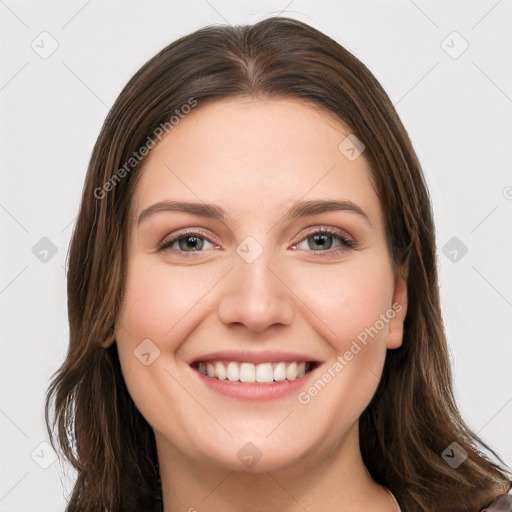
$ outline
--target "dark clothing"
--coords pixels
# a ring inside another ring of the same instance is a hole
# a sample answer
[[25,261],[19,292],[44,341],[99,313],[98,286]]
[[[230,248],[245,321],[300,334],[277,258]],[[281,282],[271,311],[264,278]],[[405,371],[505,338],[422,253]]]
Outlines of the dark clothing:
[[512,481],[510,486],[508,494],[502,494],[498,496],[489,504],[478,512],[512,512]]

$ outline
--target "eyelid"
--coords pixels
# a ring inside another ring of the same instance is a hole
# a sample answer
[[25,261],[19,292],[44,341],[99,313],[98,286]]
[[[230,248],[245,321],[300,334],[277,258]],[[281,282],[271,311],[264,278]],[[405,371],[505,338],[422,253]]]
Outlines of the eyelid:
[[205,251],[193,251],[189,252],[185,251],[178,251],[174,250],[170,247],[165,246],[171,245],[182,238],[186,237],[188,235],[198,235],[208,241],[214,245],[219,245],[215,237],[211,233],[207,232],[201,228],[197,227],[192,227],[188,228],[183,228],[165,236],[159,243],[157,247],[157,252],[164,251],[169,251],[178,252],[185,255],[203,252]]
[[[291,244],[292,247],[304,242],[308,237],[314,234],[327,234],[336,237],[340,240],[342,247],[337,249],[317,250],[306,250],[306,252],[315,254],[334,255],[357,247],[357,243],[349,233],[342,229],[331,226],[314,225],[306,229],[306,230],[297,241]],[[215,241],[216,237],[199,227],[191,227],[178,230],[164,237],[157,247],[157,252],[173,251],[186,256],[195,255],[204,251],[184,251],[173,249],[168,246],[189,235],[198,235],[202,238],[215,245],[219,246],[219,243]]]
[[324,233],[336,235],[351,242],[356,242],[351,235],[343,229],[332,226],[323,225],[316,225],[305,229],[307,229],[305,234],[301,235],[300,241],[302,241],[309,236],[313,234],[320,233]]
[[344,230],[331,226],[314,226],[307,229],[307,231],[298,241],[293,243],[292,246],[294,250],[298,250],[298,245],[306,240],[310,236],[317,234],[327,234],[339,239],[340,246],[336,248],[330,248],[326,250],[303,250],[308,255],[312,255],[315,257],[336,257],[351,250],[358,249],[359,246],[357,241],[348,233]]

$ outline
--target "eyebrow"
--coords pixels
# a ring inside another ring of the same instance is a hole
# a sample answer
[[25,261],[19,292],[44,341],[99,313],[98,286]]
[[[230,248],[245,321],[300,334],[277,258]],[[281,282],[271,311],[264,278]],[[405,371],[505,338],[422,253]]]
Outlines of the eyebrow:
[[[371,225],[367,214],[358,206],[354,203],[347,200],[318,199],[314,200],[296,201],[286,212],[281,219],[286,220],[290,220],[325,213],[337,211],[344,211],[354,213],[360,216],[364,219]],[[140,224],[143,220],[156,213],[160,212],[179,211],[224,222],[228,216],[226,210],[214,204],[201,202],[177,201],[171,201],[169,200],[156,203],[143,210],[139,216],[138,223]]]

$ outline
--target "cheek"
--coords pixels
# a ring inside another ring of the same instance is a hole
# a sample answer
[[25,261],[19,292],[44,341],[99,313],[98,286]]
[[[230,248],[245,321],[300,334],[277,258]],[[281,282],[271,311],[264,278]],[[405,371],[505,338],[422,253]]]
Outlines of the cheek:
[[200,271],[200,266],[183,269],[177,268],[171,268],[162,263],[146,263],[142,260],[135,258],[128,272],[124,300],[119,317],[119,322],[130,334],[132,338],[139,341],[145,338],[153,339],[159,343],[171,344],[173,339],[178,339],[186,327],[189,316],[200,303],[206,291],[214,281],[215,277]]
[[[116,330],[117,347],[124,379],[130,395],[141,413],[152,426],[165,429],[166,417],[161,417],[159,412],[165,410],[171,416],[179,416],[181,411],[185,410],[186,404],[175,400],[169,401],[168,396],[183,398],[183,390],[180,384],[172,377],[176,372],[175,354],[178,347],[187,337],[194,326],[194,319],[205,309],[201,305],[201,300],[216,278],[203,272],[199,275],[200,266],[181,269],[134,256],[128,269],[123,301],[119,315]],[[149,364],[145,365],[143,354],[149,354],[148,359]]]
[[393,280],[391,270],[383,258],[370,256],[359,258],[346,264],[319,266],[314,271],[310,270],[294,277],[295,290],[323,324],[322,332],[325,336],[338,351],[345,351],[348,343],[376,324],[379,331],[378,338],[383,338],[387,332],[388,322],[378,321],[390,310],[393,294]]
[[[321,320],[315,320],[317,329],[331,348],[331,356],[310,386],[299,395],[299,403],[304,405],[310,413],[311,418],[323,417],[326,425],[335,425],[336,432],[344,431],[347,426],[356,422],[373,397],[379,382],[387,350],[385,342],[390,320],[395,314],[386,316],[390,311],[393,295],[393,281],[391,268],[382,257],[371,255],[335,266],[318,267],[314,272],[295,280],[297,288],[311,310]],[[314,320],[314,315],[310,313],[308,318]]]

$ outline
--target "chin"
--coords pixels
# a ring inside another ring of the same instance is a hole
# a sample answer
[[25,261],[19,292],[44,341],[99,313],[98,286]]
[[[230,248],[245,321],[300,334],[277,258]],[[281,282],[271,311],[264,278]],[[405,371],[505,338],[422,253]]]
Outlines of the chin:
[[[239,438],[230,439],[228,442],[215,444],[209,439],[205,440],[203,456],[212,466],[219,466],[230,471],[251,473],[255,474],[283,470],[300,462],[307,458],[307,451],[302,443],[285,443],[280,440],[272,440],[263,438],[244,436],[243,440]],[[212,452],[212,444],[215,448]]]

